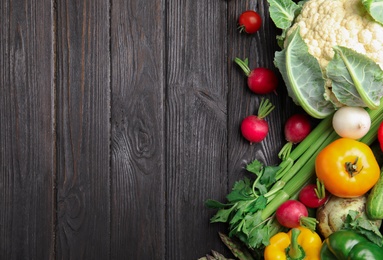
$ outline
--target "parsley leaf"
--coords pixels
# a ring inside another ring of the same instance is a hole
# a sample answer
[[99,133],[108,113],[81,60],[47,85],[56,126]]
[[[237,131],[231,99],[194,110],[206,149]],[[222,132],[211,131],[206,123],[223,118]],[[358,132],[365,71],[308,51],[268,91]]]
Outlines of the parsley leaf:
[[383,246],[383,237],[379,230],[380,229],[369,220],[361,216],[360,216],[359,212],[352,210],[350,210],[347,215],[342,227],[342,229],[349,230],[351,230],[362,235],[363,235],[372,242],[376,244],[381,247]]

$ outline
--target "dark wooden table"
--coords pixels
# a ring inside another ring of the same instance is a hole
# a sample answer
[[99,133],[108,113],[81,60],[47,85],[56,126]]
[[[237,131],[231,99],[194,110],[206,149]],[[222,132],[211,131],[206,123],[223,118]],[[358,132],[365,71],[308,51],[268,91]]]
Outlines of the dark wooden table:
[[[204,207],[204,200],[209,199],[223,200],[235,181],[243,177],[245,164],[256,158],[267,164],[278,163],[277,153],[284,143],[282,127],[284,122],[297,108],[287,96],[282,81],[277,94],[265,95],[277,106],[268,118],[271,127],[269,135],[262,143],[250,145],[240,136],[239,125],[244,117],[256,112],[261,98],[247,90],[245,76],[232,60],[236,57],[249,58],[250,67],[262,66],[274,69],[273,56],[278,47],[274,36],[279,33],[269,19],[267,1],[227,0],[62,0],[2,0],[0,6],[0,259],[167,259],[197,259],[213,249],[230,256],[218,236],[218,231],[226,231],[226,225],[208,223],[214,212]],[[260,31],[253,35],[240,34],[236,24],[239,14],[246,9],[257,10],[263,18],[263,25]]]

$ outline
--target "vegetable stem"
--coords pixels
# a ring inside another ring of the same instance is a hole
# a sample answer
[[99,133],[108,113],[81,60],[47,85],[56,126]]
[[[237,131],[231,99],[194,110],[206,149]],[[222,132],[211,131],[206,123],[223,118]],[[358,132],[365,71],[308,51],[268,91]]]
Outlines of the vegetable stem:
[[271,103],[269,99],[266,99],[262,98],[261,101],[260,105],[258,109],[258,113],[257,114],[258,118],[262,119],[264,118],[274,110],[275,106]]
[[298,236],[299,236],[301,232],[299,229],[295,228],[293,228],[291,232],[291,242],[289,247],[288,248],[288,255],[289,259],[294,259],[292,260],[299,259],[303,259],[305,255],[301,246],[299,245],[298,240]]
[[239,65],[245,74],[246,76],[250,76],[249,75],[251,71],[251,70],[248,65],[248,58],[244,59],[246,60],[241,60],[241,59],[236,57],[234,60],[237,65]]

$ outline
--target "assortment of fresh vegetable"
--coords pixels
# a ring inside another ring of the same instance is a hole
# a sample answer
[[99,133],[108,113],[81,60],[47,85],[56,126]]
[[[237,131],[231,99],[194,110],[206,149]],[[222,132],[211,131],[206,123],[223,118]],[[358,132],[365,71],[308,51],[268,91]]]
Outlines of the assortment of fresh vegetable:
[[[290,0],[268,0],[270,16],[282,33],[277,38],[282,50],[275,53],[274,63],[283,77],[289,96],[313,118],[321,119],[315,128],[311,129],[308,118],[301,118],[296,114],[287,121],[283,130],[288,143],[280,151],[278,155],[281,161],[278,165],[265,165],[256,159],[247,165],[246,169],[253,177],[245,177],[234,184],[224,203],[214,200],[206,200],[206,206],[217,210],[210,223],[222,222],[228,224],[229,233],[226,239],[235,238],[246,248],[233,247],[233,243],[226,243],[238,259],[383,259],[383,236],[380,231],[383,218],[383,161],[378,161],[375,152],[383,153],[383,0],[308,0],[299,2]],[[261,120],[275,107],[263,98],[257,115],[243,119],[241,126],[242,135],[251,143],[262,142],[270,127]],[[234,59],[248,77],[248,86],[253,92],[262,95],[275,91],[277,84],[272,75],[261,79],[269,83],[266,88],[264,82],[249,79],[255,76],[248,66],[248,60]],[[377,151],[371,148],[377,142],[381,149]]]

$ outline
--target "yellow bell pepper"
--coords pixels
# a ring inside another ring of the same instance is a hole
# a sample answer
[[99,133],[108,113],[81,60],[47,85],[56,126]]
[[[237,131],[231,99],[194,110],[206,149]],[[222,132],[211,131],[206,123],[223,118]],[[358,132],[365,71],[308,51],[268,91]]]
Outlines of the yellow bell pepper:
[[320,236],[316,233],[312,231],[307,228],[299,226],[301,227],[291,229],[288,233],[280,232],[270,238],[270,244],[265,248],[264,255],[264,260],[283,260],[288,259],[299,260],[303,259],[308,260],[320,260],[320,251],[322,244]]

